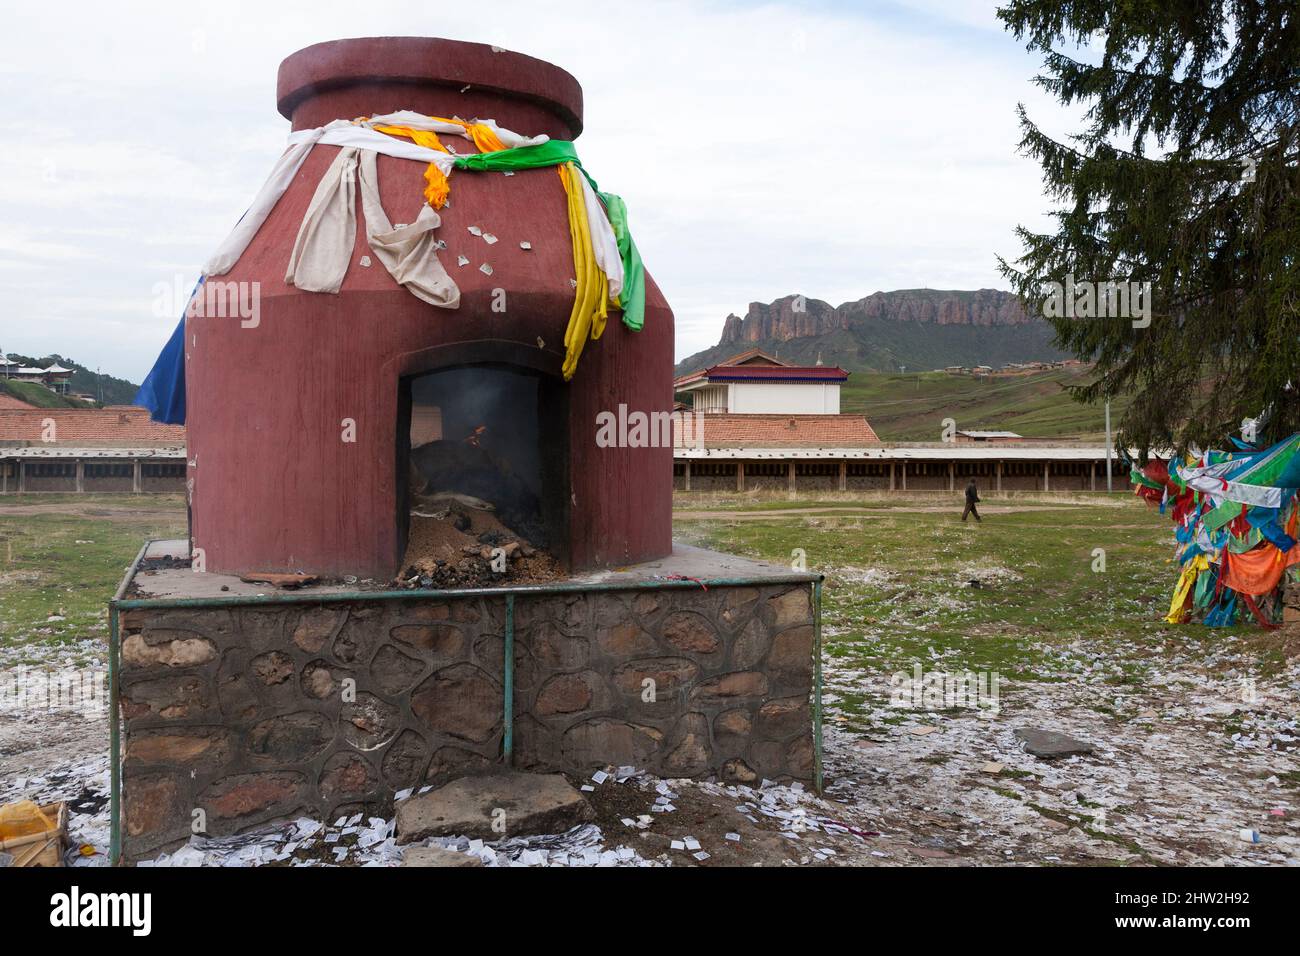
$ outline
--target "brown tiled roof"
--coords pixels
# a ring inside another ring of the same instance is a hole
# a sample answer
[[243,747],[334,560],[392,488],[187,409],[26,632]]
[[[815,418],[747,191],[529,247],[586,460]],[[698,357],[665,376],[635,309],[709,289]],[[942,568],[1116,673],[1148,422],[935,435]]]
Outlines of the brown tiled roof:
[[757,348],[753,348],[729,357],[708,368],[703,368],[695,370],[675,379],[674,386],[680,386],[705,375],[712,368],[723,366],[740,366],[755,359],[764,360],[756,367],[788,367],[789,364]]
[[682,416],[674,418],[675,444],[689,447],[698,443],[690,430],[702,421],[704,448],[745,447],[857,447],[881,444],[865,417],[859,415],[831,414],[768,415],[764,414],[705,414],[700,416]]
[[736,366],[750,361],[757,358],[762,359],[773,366],[786,366],[790,364],[757,348],[753,348],[736,354],[717,363],[720,366]]
[[65,445],[77,443],[128,444],[135,446],[166,445],[183,445],[185,441],[184,426],[163,425],[150,421],[148,410],[131,406],[111,406],[101,409],[69,409],[9,408],[0,406],[0,441],[42,442],[45,435],[45,419],[53,420],[56,443]]

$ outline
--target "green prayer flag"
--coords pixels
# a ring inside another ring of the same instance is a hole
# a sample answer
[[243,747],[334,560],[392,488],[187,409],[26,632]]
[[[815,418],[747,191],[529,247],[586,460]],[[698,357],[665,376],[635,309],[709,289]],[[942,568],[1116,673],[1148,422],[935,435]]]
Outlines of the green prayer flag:
[[624,272],[623,285],[619,298],[623,312],[623,322],[629,329],[640,331],[644,324],[645,291],[644,268],[641,258],[627,226],[627,211],[624,201],[615,194],[597,192],[604,203],[611,226],[615,234]]
[[455,157],[454,164],[457,168],[484,171],[509,171],[559,165],[570,162],[580,165],[574,145],[571,141],[549,140],[541,144],[512,148],[504,150]]
[[607,217],[614,232],[624,272],[623,286],[619,298],[623,314],[623,322],[630,330],[639,331],[644,326],[645,290],[644,265],[628,228],[626,205],[618,195],[600,192],[595,181],[583,168],[572,141],[549,140],[544,143],[491,152],[456,157],[454,163],[457,168],[479,171],[512,171],[573,163],[583,174],[605,206]]

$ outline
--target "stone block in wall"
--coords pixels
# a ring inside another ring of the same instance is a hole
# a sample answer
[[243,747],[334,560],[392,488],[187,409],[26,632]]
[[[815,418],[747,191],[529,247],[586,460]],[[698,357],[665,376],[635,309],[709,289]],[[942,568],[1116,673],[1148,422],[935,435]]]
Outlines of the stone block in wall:
[[411,693],[411,709],[422,726],[435,734],[480,744],[494,738],[500,731],[503,715],[503,693],[498,683],[480,668],[466,662],[438,670]]

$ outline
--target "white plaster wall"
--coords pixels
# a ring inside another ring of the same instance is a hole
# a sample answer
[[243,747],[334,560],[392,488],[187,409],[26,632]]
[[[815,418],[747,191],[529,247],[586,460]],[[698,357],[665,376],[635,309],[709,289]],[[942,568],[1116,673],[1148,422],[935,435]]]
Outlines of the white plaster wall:
[[840,414],[840,387],[838,383],[801,384],[797,383],[730,383],[729,411],[733,413],[766,414]]

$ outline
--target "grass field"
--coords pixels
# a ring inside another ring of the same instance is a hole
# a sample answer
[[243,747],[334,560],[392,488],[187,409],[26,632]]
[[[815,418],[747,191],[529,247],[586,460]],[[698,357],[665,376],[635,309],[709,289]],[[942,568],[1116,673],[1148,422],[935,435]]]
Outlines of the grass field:
[[[1167,646],[1235,641],[1239,632],[1169,627],[1160,623],[1174,581],[1168,522],[1127,496],[1019,496],[987,500],[984,524],[962,524],[950,501],[932,496],[691,496],[677,496],[675,536],[690,543],[785,563],[802,548],[809,568],[827,573],[826,608],[830,654],[866,667],[891,670],[934,655],[955,667],[1042,676],[1050,661],[1078,642],[1108,642],[1116,680],[1141,672],[1144,660]],[[104,632],[105,605],[145,538],[185,535],[184,504],[180,496],[97,496],[74,498],[29,495],[7,498],[0,505],[0,648],[72,642]],[[1105,571],[1093,571],[1098,547],[1105,550]]]
[[0,663],[38,663],[52,650],[107,635],[107,604],[146,538],[185,536],[186,521],[182,496],[86,496],[72,497],[28,495],[7,497],[0,504]]
[[[1104,408],[1074,402],[1064,390],[1065,386],[1087,384],[1092,370],[1080,366],[1014,376],[976,377],[933,372],[900,375],[892,374],[854,373],[841,389],[841,411],[864,414],[883,441],[939,441],[943,418],[952,418],[959,429],[1006,429],[1028,437],[1097,439],[1104,435]],[[1112,424],[1116,423],[1128,402],[1124,398],[1112,401]]]
[[[749,500],[729,512],[713,510],[719,502],[678,496],[677,538],[699,545],[786,564],[802,548],[809,568],[826,573],[825,632],[828,660],[853,672],[878,678],[921,665],[950,672],[998,672],[1006,682],[1101,681],[1118,687],[1146,682],[1150,671],[1193,659],[1208,663],[1229,654],[1265,674],[1285,664],[1279,643],[1260,640],[1258,630],[1170,626],[1163,623],[1175,579],[1169,522],[1132,498],[1078,495],[1070,498],[1031,496],[985,501],[983,524],[961,523],[959,505],[933,497],[815,500]],[[851,727],[867,733],[880,728],[855,719],[865,714],[863,691],[846,688],[838,707]]]
[[[825,811],[868,836],[841,835],[836,844],[839,863],[1003,865],[1012,862],[1058,865],[1300,863],[1300,763],[1300,715],[1294,702],[1300,674],[1280,632],[1162,624],[1174,578],[1168,521],[1128,496],[987,496],[983,524],[960,524],[957,501],[934,495],[750,496],[677,496],[674,532],[683,541],[787,564],[802,549],[809,569],[825,574],[823,678]],[[0,499],[0,670],[102,666],[107,633],[106,604],[144,538],[184,535],[184,502],[175,498],[30,496]],[[33,723],[0,720],[0,790],[38,771],[67,780],[73,796],[93,777],[106,788],[106,724],[51,712]],[[919,668],[930,674],[993,673],[1000,681],[992,713],[965,704],[897,704],[891,697],[891,677]],[[1045,762],[1024,751],[1016,735],[1025,726],[1069,734],[1095,748],[1088,756]],[[701,800],[681,822],[699,836],[704,820],[721,819],[718,833],[738,826],[731,796],[711,802]],[[745,830],[746,845],[769,841],[768,863],[787,865],[792,849],[779,834]],[[108,828],[105,810],[79,838],[102,844]],[[1259,845],[1240,841],[1243,826],[1265,834]]]

